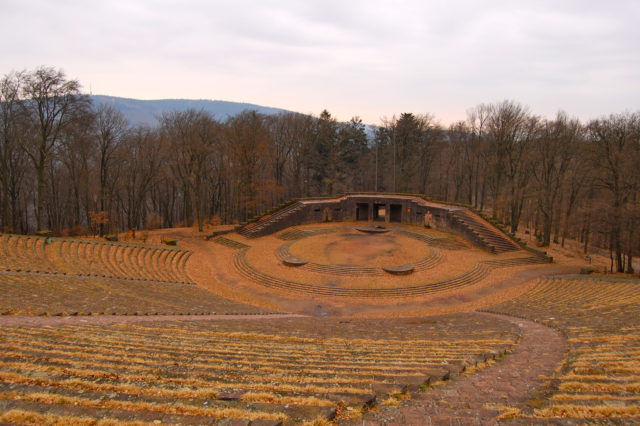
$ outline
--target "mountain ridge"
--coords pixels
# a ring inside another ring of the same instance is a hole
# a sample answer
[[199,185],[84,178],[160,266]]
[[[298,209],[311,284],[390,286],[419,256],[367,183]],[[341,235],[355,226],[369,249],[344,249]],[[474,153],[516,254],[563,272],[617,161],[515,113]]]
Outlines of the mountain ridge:
[[122,112],[132,125],[148,125],[153,126],[158,124],[158,117],[163,113],[173,111],[184,111],[191,108],[211,113],[216,119],[223,120],[247,110],[254,110],[263,114],[270,115],[294,111],[248,103],[217,100],[169,99],[143,100],[105,95],[89,95],[95,105],[107,104]]

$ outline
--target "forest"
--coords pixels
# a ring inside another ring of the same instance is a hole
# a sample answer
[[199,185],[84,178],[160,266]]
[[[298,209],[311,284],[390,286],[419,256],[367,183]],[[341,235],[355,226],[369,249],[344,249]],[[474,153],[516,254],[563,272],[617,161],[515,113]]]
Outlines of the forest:
[[5,74],[0,82],[0,230],[26,234],[48,229],[55,235],[103,235],[114,232],[194,225],[202,232],[207,224],[241,223],[287,200],[359,192],[383,192],[423,194],[434,200],[467,204],[489,214],[515,232],[521,229],[531,233],[542,247],[572,239],[583,242],[585,253],[593,246],[610,252],[612,271],[633,272],[633,259],[640,251],[640,112],[623,112],[583,122],[561,111],[553,118],[542,118],[512,99],[469,108],[466,119],[444,127],[434,115],[405,112],[384,120],[371,130],[358,117],[339,123],[326,109],[316,116],[293,113],[264,115],[248,110],[223,120],[197,110],[167,112],[159,118],[157,127],[131,126],[121,112],[107,105],[94,106],[79,83],[53,67],[42,67],[32,70]]

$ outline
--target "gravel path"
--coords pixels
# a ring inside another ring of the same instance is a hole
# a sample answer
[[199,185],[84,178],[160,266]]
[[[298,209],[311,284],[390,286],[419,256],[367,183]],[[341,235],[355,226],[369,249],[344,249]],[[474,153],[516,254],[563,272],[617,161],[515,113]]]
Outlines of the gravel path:
[[476,373],[456,377],[450,382],[421,393],[416,393],[399,408],[389,407],[380,407],[377,411],[366,414],[364,419],[353,423],[360,425],[460,425],[491,425],[499,423],[500,406],[507,406],[523,408],[539,392],[543,392],[548,383],[543,377],[551,377],[564,358],[566,347],[565,339],[556,331],[531,321],[500,315],[478,313],[478,315],[488,315],[507,320],[519,326],[522,331],[522,338],[512,353]]

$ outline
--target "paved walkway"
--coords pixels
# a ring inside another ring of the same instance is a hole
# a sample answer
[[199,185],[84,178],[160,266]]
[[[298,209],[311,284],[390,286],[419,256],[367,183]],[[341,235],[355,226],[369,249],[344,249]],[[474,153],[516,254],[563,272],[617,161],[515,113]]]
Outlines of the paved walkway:
[[479,313],[479,315],[490,315],[516,323],[522,329],[522,338],[511,354],[476,373],[456,377],[452,381],[424,392],[414,394],[411,400],[404,402],[400,408],[380,407],[375,411],[366,414],[363,420],[354,423],[360,425],[491,425],[499,423],[500,406],[521,407],[537,393],[543,391],[548,382],[540,376],[550,377],[563,360],[566,348],[565,339],[556,331],[528,320],[493,314]]

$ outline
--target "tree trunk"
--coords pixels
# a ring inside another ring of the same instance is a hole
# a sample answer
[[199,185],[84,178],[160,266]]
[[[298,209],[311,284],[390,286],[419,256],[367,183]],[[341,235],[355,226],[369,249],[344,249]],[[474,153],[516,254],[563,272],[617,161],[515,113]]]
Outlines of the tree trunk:
[[36,203],[36,230],[42,230],[44,208],[45,206],[44,199],[44,195],[46,192],[46,187],[44,173],[45,169],[45,165],[43,159],[37,164],[36,171],[37,186]]
[[590,233],[590,215],[587,215],[587,217],[585,221],[584,236],[584,241],[583,252],[585,255],[588,254],[588,249]]
[[2,220],[1,218],[2,226],[2,231],[6,233],[9,226],[10,219],[9,216],[9,200],[10,198],[9,193],[8,174],[6,168],[7,167],[3,167],[3,177],[0,183],[2,186]]
[[547,212],[542,211],[543,219],[542,241],[542,245],[546,247],[550,245],[551,239],[552,219],[551,215]]

